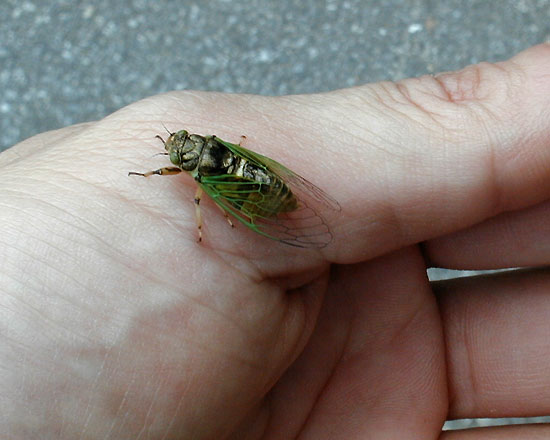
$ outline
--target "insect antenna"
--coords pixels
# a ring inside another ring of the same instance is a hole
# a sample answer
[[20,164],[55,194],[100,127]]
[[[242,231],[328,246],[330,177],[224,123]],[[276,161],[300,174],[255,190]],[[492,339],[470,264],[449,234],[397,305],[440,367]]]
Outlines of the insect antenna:
[[171,135],[175,133],[170,132],[162,122],[162,124],[167,133],[171,136]]
[[[171,136],[175,133],[170,132],[164,124],[162,122],[162,125],[165,130],[169,135],[170,136]],[[164,143],[162,144],[166,145],[166,141],[159,135],[158,134],[154,137],[159,139]],[[166,153],[160,153],[163,154],[168,154]]]

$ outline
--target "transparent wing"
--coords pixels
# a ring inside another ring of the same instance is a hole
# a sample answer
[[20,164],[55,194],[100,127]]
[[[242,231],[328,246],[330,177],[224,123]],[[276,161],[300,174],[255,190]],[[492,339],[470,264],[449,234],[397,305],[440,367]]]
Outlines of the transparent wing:
[[337,211],[341,211],[341,207],[337,201],[321,189],[276,161],[260,154],[256,153],[241,146],[224,141],[218,138],[215,138],[228,148],[236,155],[245,158],[259,166],[270,170],[279,176],[297,193],[303,193],[309,198],[314,200],[318,204],[322,205],[326,208]]
[[297,208],[289,212],[280,212],[272,210],[262,187],[264,183],[237,176],[229,175],[203,177],[200,184],[205,192],[223,209],[251,229],[262,235],[289,245],[307,248],[323,248],[332,241],[332,234],[322,215],[323,210],[341,210],[339,203],[310,182],[275,161],[239,146],[218,139],[235,154],[277,175],[291,190],[298,202]]

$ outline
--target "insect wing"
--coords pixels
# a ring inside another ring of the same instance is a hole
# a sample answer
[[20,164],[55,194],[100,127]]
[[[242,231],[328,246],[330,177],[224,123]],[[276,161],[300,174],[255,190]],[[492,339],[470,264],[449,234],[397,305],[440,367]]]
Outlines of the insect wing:
[[305,194],[310,198],[313,198],[318,204],[335,211],[341,211],[341,207],[337,201],[318,187],[276,161],[267,157],[249,150],[241,146],[227,142],[218,138],[216,139],[238,156],[243,157],[261,167],[268,169],[278,175],[286,183],[290,185],[292,189]]
[[[340,211],[339,203],[319,188],[274,160],[237,145],[217,139],[236,155],[244,158],[250,162],[277,175],[291,190],[298,202],[298,208],[289,212],[270,212],[266,207],[271,205],[262,203],[263,196],[261,187],[264,183],[233,175],[211,176],[205,178],[200,182],[203,189],[220,207],[257,233],[287,244],[299,247],[312,248],[323,248],[332,240],[332,235],[328,226],[320,213],[327,209]],[[262,209],[250,209],[251,203],[256,203]]]

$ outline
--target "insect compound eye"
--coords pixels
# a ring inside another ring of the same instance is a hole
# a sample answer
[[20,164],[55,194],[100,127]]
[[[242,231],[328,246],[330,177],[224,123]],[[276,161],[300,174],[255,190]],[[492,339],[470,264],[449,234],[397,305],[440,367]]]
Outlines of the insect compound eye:
[[181,160],[177,151],[173,151],[169,153],[170,161],[175,165],[179,165],[181,164]]

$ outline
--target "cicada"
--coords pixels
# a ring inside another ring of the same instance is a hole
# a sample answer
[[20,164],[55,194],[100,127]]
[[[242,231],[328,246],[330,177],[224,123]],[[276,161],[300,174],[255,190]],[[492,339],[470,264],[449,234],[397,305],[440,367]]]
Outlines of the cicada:
[[146,177],[153,175],[171,175],[186,171],[194,178],[198,185],[195,197],[196,215],[200,242],[202,235],[202,220],[199,206],[203,192],[209,195],[224,213],[229,223],[233,226],[229,216],[233,217],[254,231],[264,236],[292,246],[308,248],[323,248],[332,241],[332,234],[321,214],[324,209],[339,211],[340,207],[337,201],[313,184],[274,160],[249,150],[239,144],[235,144],[222,140],[214,135],[204,136],[183,130],[173,133],[169,132],[167,140],[157,136],[164,144],[166,152],[160,154],[168,155],[173,166],[166,167],[144,173],[132,172],[128,174]]

